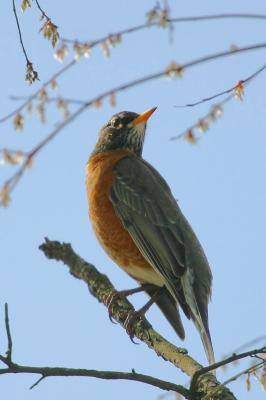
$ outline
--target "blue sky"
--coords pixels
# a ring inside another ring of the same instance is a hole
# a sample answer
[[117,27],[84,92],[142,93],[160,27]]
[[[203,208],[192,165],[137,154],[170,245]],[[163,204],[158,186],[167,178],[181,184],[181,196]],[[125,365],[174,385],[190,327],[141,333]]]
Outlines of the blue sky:
[[[187,383],[187,378],[143,345],[134,346],[121,327],[110,323],[105,308],[91,297],[83,283],[72,278],[62,265],[45,259],[38,247],[45,237],[70,242],[78,253],[108,275],[118,289],[134,287],[134,282],[114,265],[96,241],[88,220],[85,187],[85,163],[95,143],[98,131],[111,115],[122,110],[141,112],[152,106],[159,106],[149,123],[143,156],[156,167],[167,180],[184,213],[190,221],[206,252],[214,275],[213,296],[210,308],[210,326],[217,360],[255,337],[265,334],[265,219],[266,214],[265,161],[266,138],[265,131],[265,72],[247,87],[243,101],[233,100],[225,106],[223,117],[204,134],[198,144],[193,146],[182,140],[171,142],[169,138],[180,133],[206,113],[211,105],[206,103],[194,108],[177,108],[173,106],[198,100],[233,86],[236,82],[247,77],[265,63],[265,49],[212,62],[186,70],[182,79],[170,80],[160,79],[118,94],[116,107],[111,108],[106,100],[100,109],[90,108],[71,124],[40,153],[15,190],[9,207],[1,210],[1,224],[0,315],[1,353],[5,352],[4,302],[8,302],[14,343],[14,360],[23,364],[129,371],[133,368],[138,372],[179,383]],[[113,50],[109,59],[104,58],[100,48],[94,48],[90,59],[83,59],[59,80],[56,95],[87,100],[106,90],[141,76],[164,69],[173,61],[181,64],[207,54],[228,49],[233,44],[241,46],[262,42],[266,32],[265,22],[257,20],[212,21],[175,25],[173,44],[169,42],[168,30],[153,28],[124,37],[122,43]],[[2,4],[0,46],[3,57],[1,64],[1,117],[19,104],[9,99],[10,95],[29,95],[62,66],[54,60],[51,45],[37,32],[40,28],[39,14],[34,7],[22,15],[17,4],[25,46],[42,82],[29,86],[24,81],[25,62],[18,40],[18,36],[10,2]],[[123,0],[90,2],[81,1],[60,3],[49,0],[42,4],[46,12],[58,26],[62,37],[92,40],[112,32],[142,23],[146,12],[154,6],[154,1],[127,2]],[[138,383],[75,378],[48,378],[32,391],[28,389],[36,379],[36,375],[1,376],[1,387],[6,399],[87,399],[89,395],[97,400],[105,397],[134,399],[140,396],[148,400],[156,400],[161,391]],[[51,105],[47,112],[48,123],[41,125],[35,112],[31,118],[26,117],[24,131],[13,131],[12,120],[0,125],[2,147],[28,150],[45,137],[62,117]],[[237,1],[169,2],[173,17],[229,12],[266,13],[264,1]],[[158,331],[178,346],[185,346],[191,355],[206,364],[203,348],[194,326],[183,318],[187,335],[185,343],[181,343],[155,306],[147,317]],[[239,398],[265,398],[260,385],[252,379],[252,392],[247,395],[244,379],[229,386]],[[219,379],[224,380],[249,364],[243,363],[218,374]],[[13,167],[1,166],[0,177],[2,183],[13,171]],[[137,308],[147,299],[139,294],[133,301]]]

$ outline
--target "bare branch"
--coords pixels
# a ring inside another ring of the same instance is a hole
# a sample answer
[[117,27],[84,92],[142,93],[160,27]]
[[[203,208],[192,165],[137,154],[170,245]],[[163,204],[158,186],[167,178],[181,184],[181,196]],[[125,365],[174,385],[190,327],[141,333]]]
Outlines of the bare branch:
[[9,363],[13,362],[12,361],[12,349],[13,345],[12,342],[12,338],[10,328],[8,310],[8,305],[9,304],[5,303],[5,324],[7,337],[8,341],[8,345],[6,353],[6,357]]
[[[200,139],[194,135],[193,130],[196,128],[201,130],[202,131],[206,131],[208,128],[210,121],[215,121],[219,118],[218,117],[222,115],[223,111],[223,106],[231,100],[234,96],[235,95],[231,94],[230,95],[220,102],[216,103],[211,107],[207,113],[203,115],[200,119],[180,133],[174,136],[170,137],[171,141],[183,138],[185,138],[193,143],[195,143]],[[204,126],[205,123],[207,123],[206,128],[205,130]]]
[[189,391],[182,386],[166,381],[155,378],[151,376],[140,374],[134,370],[130,373],[111,371],[98,371],[94,370],[56,367],[34,367],[22,365],[13,362],[11,358],[12,352],[12,339],[9,325],[8,308],[7,304],[5,304],[5,320],[8,343],[8,347],[6,352],[6,356],[0,355],[0,360],[9,368],[4,368],[0,369],[0,375],[16,373],[22,373],[39,374],[42,376],[29,388],[32,389],[38,385],[43,380],[48,377],[55,376],[75,376],[92,377],[101,379],[124,380],[130,380],[145,383],[167,391],[173,391],[180,394],[186,398],[190,398]]
[[42,85],[41,89],[39,89],[30,96],[28,97],[27,101],[26,101],[17,108],[8,114],[1,118],[0,119],[0,123],[2,123],[8,120],[13,117],[17,114],[21,112],[28,104],[29,102],[33,100],[38,96],[40,91],[45,88],[53,81],[63,74],[68,70],[74,65],[78,62],[74,58],[72,61],[67,64],[62,68],[56,72],[53,76]]
[[[237,85],[237,84],[232,87],[223,91],[202,99],[193,103],[189,103],[184,105],[175,105],[176,108],[182,108],[193,107],[201,104],[205,102],[208,102],[218,97],[220,97],[226,94],[232,93],[236,89]],[[87,101],[78,99],[67,98],[63,98],[58,96],[59,97],[48,97],[46,101],[47,102],[57,102],[61,100],[62,100],[67,103],[72,104],[87,104]],[[266,69],[266,64],[262,66],[246,78],[239,81],[244,85],[246,85],[260,74]],[[30,100],[30,96],[10,96],[10,99],[13,100],[17,101],[24,100]],[[230,96],[230,99],[234,97],[235,96]],[[174,137],[170,139],[173,139],[178,137]],[[218,103],[221,104],[223,103]]]
[[13,11],[15,18],[18,31],[19,35],[19,38],[23,53],[25,57],[27,65],[31,63],[27,55],[26,49],[25,49],[22,37],[22,35],[18,18],[15,5],[15,0],[12,0],[13,7]]
[[[176,18],[173,18],[166,20],[170,23],[178,23],[191,22],[211,20],[220,19],[232,19],[236,18],[243,19],[259,19],[263,20],[266,19],[266,15],[254,14],[249,14],[233,13],[231,14],[223,14],[200,16],[196,16]],[[142,24],[116,32],[110,35],[106,35],[98,39],[82,43],[89,43],[90,49],[105,42],[109,38],[113,36],[122,36],[126,34],[130,34],[152,26],[157,26],[160,24],[157,22],[149,24],[146,23]],[[43,84],[42,89],[46,87],[52,80],[54,80],[71,68],[78,62],[74,59],[62,68],[47,81]],[[0,123],[4,122],[11,118],[22,110],[26,106],[28,102],[25,102],[19,107],[10,113],[0,119]],[[75,43],[77,40],[62,38],[62,42],[68,42]],[[39,90],[33,94],[29,100],[32,100],[38,96]],[[237,50],[240,51],[240,49]]]
[[41,7],[38,1],[39,0],[35,0],[35,2],[42,15],[42,17],[46,18],[46,20],[50,20],[50,19]]
[[[110,294],[115,290],[113,285],[107,277],[99,272],[92,264],[86,262],[73,251],[71,245],[47,240],[39,247],[48,258],[63,261],[69,268],[72,275],[79,279],[82,279],[88,286],[90,293],[97,298],[99,302],[104,303]],[[133,329],[136,337],[156,352],[156,354],[162,357],[180,369],[186,374],[191,377],[203,367],[200,364],[188,355],[186,350],[176,347],[156,332],[145,318],[140,317],[133,322]],[[212,400],[224,400],[235,399],[232,393],[226,388],[220,385],[213,374],[207,373],[199,377],[193,393],[191,393],[191,397],[197,394],[201,400],[208,393],[213,393],[214,389],[219,385],[219,397],[214,395]],[[128,313],[134,311],[132,304],[126,299],[115,299],[113,304],[112,317],[125,328],[125,324]]]
[[263,362],[258,363],[247,368],[223,382],[223,385],[226,385],[232,382],[237,380],[240,377],[247,374],[257,370],[264,366],[265,365],[265,361],[261,361]]
[[85,377],[92,377],[105,380],[127,380],[145,383],[152,386],[162,389],[162,390],[173,391],[180,394],[188,399],[189,397],[189,391],[182,386],[166,381],[155,378],[154,377],[134,372],[128,373],[124,372],[110,371],[102,371],[83,369],[68,368],[58,367],[34,367],[15,364],[6,369],[0,369],[0,375],[7,374],[17,373],[21,373],[40,374],[41,378],[36,381],[30,388],[31,389],[38,385],[42,380],[48,377],[64,377],[68,376]]
[[[175,106],[175,107],[180,108],[193,107],[203,103],[206,102],[210,101],[218,97],[220,97],[226,94],[232,93],[236,89],[237,85],[237,84],[232,87],[221,92],[215,94],[206,98],[204,98],[200,100],[193,103],[187,103],[189,104]],[[244,85],[246,85],[247,84],[261,73],[266,69],[266,64],[263,65],[263,66],[256,70],[256,71],[246,78],[239,81]]]
[[35,383],[31,385],[29,389],[31,390],[32,389],[36,387],[40,382],[46,378],[46,376],[42,375]]
[[[209,372],[223,366],[238,360],[256,355],[261,353],[262,354],[266,354],[266,346],[263,346],[263,347],[259,349],[255,349],[244,353],[238,354],[234,354],[226,359],[211,365],[207,367],[205,367],[198,371],[196,371],[192,378],[191,385],[192,393],[194,390],[195,385],[197,385],[197,381],[202,374]],[[265,360],[263,360],[263,363],[265,363]]]
[[[37,153],[38,153],[65,128],[68,124],[72,122],[89,107],[114,94],[142,84],[165,76],[169,76],[169,72],[179,75],[181,71],[208,61],[210,61],[229,56],[236,53],[239,53],[266,48],[266,43],[252,45],[239,48],[233,53],[229,50],[204,56],[188,62],[180,66],[171,67],[171,72],[169,68],[137,79],[108,90],[86,102],[71,115],[68,119],[61,123],[42,141],[38,144],[29,152],[29,156],[15,174],[10,177],[4,184],[3,186],[9,195],[13,190],[23,175],[29,163]],[[30,100],[35,97],[35,94],[29,99]],[[181,136],[180,135],[173,138],[175,139]],[[0,201],[0,204],[3,205],[3,201]],[[63,73],[60,70],[59,73]]]
[[[251,346],[263,341],[266,341],[266,335],[261,335],[254,339],[253,339],[250,341],[243,344],[234,350],[231,354],[235,354]],[[223,359],[228,359],[226,358],[230,357],[230,354],[228,354],[224,356]],[[265,346],[266,348],[266,345]]]
[[[199,22],[217,20],[222,19],[251,19],[264,20],[266,19],[266,15],[261,14],[243,13],[228,13],[230,14],[223,13],[225,14],[216,14],[199,16],[195,16],[166,18],[166,22],[175,24],[191,22]],[[126,34],[130,34],[134,32],[140,31],[152,27],[161,27],[160,22],[154,22],[147,24],[145,21],[145,23],[132,27],[121,30],[110,35],[120,35],[124,36]],[[97,44],[101,43],[107,39],[109,35],[100,38],[93,41],[88,42]],[[68,43],[75,43],[77,39],[62,38],[62,41]],[[81,43],[87,43],[87,41],[81,41]]]
[[[46,98],[45,102],[50,103],[56,103],[60,101],[64,101],[65,103],[72,104],[82,105],[87,104],[87,101],[85,100],[69,98],[67,98],[60,96],[56,96],[58,97],[47,97],[47,100]],[[11,100],[18,101],[25,100],[29,101],[29,96],[13,96],[13,95],[9,97]]]
[[32,62],[29,59],[23,42],[22,35],[16,10],[15,4],[15,0],[12,0],[13,8],[13,12],[15,17],[17,28],[18,28],[19,38],[23,53],[25,57],[26,61],[26,75],[25,80],[30,84],[34,82],[35,80],[39,80],[38,74],[37,71],[34,70]]
[[217,120],[221,115],[223,111],[223,106],[234,98],[236,97],[240,99],[242,98],[244,87],[247,85],[261,73],[266,69],[266,64],[265,64],[258,69],[248,77],[244,80],[240,80],[236,85],[229,89],[205,99],[200,100],[200,101],[182,106],[175,106],[178,107],[192,107],[203,103],[211,100],[222,95],[230,93],[223,100],[213,105],[208,112],[197,121],[193,124],[188,127],[183,131],[177,135],[170,137],[170,140],[175,140],[183,138],[192,143],[195,143],[201,138],[193,133],[195,129],[205,132],[209,129],[209,125]]

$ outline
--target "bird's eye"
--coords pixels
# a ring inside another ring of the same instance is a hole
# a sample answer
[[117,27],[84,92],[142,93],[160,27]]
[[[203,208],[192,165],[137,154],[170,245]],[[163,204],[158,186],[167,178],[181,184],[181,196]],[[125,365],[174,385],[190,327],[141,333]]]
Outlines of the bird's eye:
[[110,124],[113,128],[120,129],[123,125],[120,119],[121,118],[116,117],[114,118],[112,118],[111,122],[110,120]]

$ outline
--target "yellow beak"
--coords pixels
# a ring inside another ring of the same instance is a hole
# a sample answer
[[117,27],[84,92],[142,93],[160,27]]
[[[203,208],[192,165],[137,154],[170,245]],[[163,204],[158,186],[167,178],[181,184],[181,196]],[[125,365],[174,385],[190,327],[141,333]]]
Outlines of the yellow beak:
[[134,119],[131,123],[131,125],[135,126],[141,123],[145,123],[150,117],[157,108],[158,107],[154,107],[154,108],[149,109]]

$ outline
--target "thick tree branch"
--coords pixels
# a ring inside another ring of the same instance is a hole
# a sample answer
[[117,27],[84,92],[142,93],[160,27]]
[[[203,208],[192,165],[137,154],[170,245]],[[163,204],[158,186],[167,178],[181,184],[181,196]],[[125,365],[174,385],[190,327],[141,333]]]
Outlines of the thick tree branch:
[[[72,275],[79,279],[83,280],[88,286],[90,293],[100,302],[105,304],[108,295],[114,291],[114,287],[107,276],[102,274],[91,264],[86,262],[74,252],[70,244],[47,240],[39,247],[45,254],[47,258],[63,261],[69,268]],[[157,355],[168,361],[191,377],[198,371],[202,369],[201,365],[187,354],[186,350],[176,347],[156,332],[145,318],[140,318],[134,322],[133,329],[136,337],[156,352]],[[235,399],[234,395],[217,381],[214,375],[210,373],[206,373],[198,378],[191,394],[191,398],[205,399],[205,396],[211,394],[213,400],[231,400]],[[114,299],[112,313],[112,317],[124,327],[127,315],[129,311],[135,311],[128,299]]]

